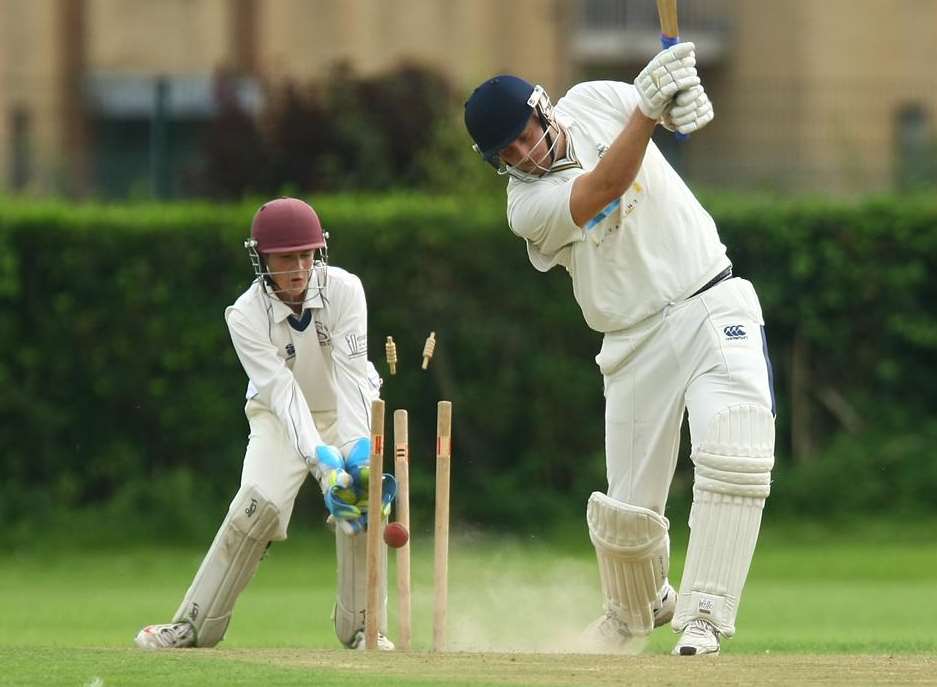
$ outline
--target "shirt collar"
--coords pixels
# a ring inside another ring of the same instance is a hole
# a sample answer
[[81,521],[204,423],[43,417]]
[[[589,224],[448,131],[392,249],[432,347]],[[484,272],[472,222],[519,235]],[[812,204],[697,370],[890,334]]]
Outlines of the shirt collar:
[[[291,316],[296,316],[299,320],[302,314],[296,315],[292,308],[279,299],[277,295],[268,289],[266,285],[260,285],[265,291],[265,295],[269,300],[271,304],[271,312],[274,322],[281,323]],[[304,305],[304,310],[311,309],[313,310],[320,309],[324,306],[321,290],[313,297],[307,299]]]
[[582,166],[575,153],[574,144],[570,133],[575,123],[571,117],[557,113],[555,116],[557,123],[561,128],[565,137],[566,149],[564,157],[555,161],[551,167],[550,172],[562,171],[567,169],[578,168]]

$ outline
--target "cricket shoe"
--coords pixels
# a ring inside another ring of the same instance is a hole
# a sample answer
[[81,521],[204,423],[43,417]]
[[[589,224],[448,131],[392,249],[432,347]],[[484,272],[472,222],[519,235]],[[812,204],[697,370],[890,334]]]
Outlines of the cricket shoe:
[[709,621],[698,618],[691,621],[685,628],[672,653],[674,655],[686,656],[703,655],[718,655],[720,650],[719,632]]
[[174,623],[150,625],[143,628],[137,635],[134,640],[137,646],[143,649],[152,650],[183,648],[192,647],[195,643],[195,633],[191,624],[187,622],[178,622]]
[[[584,651],[591,653],[629,654],[633,655],[639,653],[647,643],[647,637],[643,635],[635,635],[614,610],[608,609],[604,615],[591,623],[582,634],[581,640],[584,645]],[[654,628],[660,627],[670,622],[674,614],[678,592],[666,581],[658,601],[653,610]]]
[[658,603],[653,610],[655,628],[663,626],[671,621],[675,612],[676,604],[678,595],[675,589],[671,586],[669,582],[665,582],[660,594]]
[[[366,650],[366,640],[364,630],[357,631],[352,640],[347,647],[354,650]],[[378,633],[377,644],[377,648],[382,651],[391,651],[395,650],[395,646],[391,640],[381,633]]]

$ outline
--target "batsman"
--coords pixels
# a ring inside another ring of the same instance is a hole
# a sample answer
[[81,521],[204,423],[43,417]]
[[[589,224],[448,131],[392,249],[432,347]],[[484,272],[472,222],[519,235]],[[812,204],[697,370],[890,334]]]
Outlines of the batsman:
[[[713,120],[713,108],[697,73],[694,44],[682,42],[662,51],[637,76],[633,85],[606,80],[576,84],[553,107],[544,89],[514,75],[498,75],[479,85],[465,104],[465,124],[479,154],[500,174],[507,175],[507,216],[510,229],[525,241],[530,262],[541,272],[561,265],[571,277],[573,294],[589,327],[605,336],[596,360],[604,379],[607,493],[593,492],[586,507],[588,529],[598,557],[605,612],[585,633],[593,651],[632,653],[655,628],[669,622],[680,636],[672,653],[685,656],[718,654],[722,637],[732,637],[741,595],[755,547],[773,465],[774,407],[771,370],[758,297],[750,281],[735,276],[713,220],[650,139],[657,125],[689,135]],[[690,540],[678,596],[669,581],[669,524],[664,511],[676,464],[684,413],[688,412],[695,475]]]
[[[257,278],[224,314],[234,348],[248,378],[245,411],[250,428],[239,488],[215,537],[171,623],[144,626],[134,642],[145,650],[214,646],[224,638],[237,598],[254,575],[270,543],[285,539],[297,492],[311,473],[321,488],[336,536],[338,588],[333,620],[339,641],[349,648],[363,649],[367,599],[366,536],[358,536],[367,526],[368,461],[370,453],[370,406],[379,394],[381,380],[367,357],[367,307],[361,280],[345,270],[328,265],[327,236],[315,211],[307,203],[295,198],[280,198],[262,205],[253,218],[250,238],[245,244]],[[383,573],[383,600],[378,647],[387,650],[395,648],[386,635],[386,577]],[[396,492],[392,476],[383,475],[383,518]],[[382,551],[380,565],[386,568],[386,552]]]

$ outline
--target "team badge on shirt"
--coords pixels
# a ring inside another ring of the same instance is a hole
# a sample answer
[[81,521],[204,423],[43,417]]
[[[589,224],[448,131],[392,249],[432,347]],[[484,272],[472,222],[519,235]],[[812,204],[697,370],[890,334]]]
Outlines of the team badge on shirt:
[[368,355],[367,354],[367,339],[365,335],[350,334],[345,336],[345,340],[349,353],[349,357],[354,358]]
[[327,327],[322,323],[317,320],[315,324],[318,341],[321,346],[331,345],[331,336]]

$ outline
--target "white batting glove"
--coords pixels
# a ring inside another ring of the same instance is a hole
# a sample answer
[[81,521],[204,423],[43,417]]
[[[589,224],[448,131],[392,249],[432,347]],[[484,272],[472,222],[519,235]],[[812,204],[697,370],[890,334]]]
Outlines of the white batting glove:
[[695,45],[690,42],[677,44],[657,54],[637,76],[634,83],[639,95],[639,108],[645,116],[656,121],[660,119],[669,104],[677,93],[697,85],[701,82],[696,72]]
[[661,121],[662,125],[669,130],[685,134],[689,134],[702,128],[714,119],[714,113],[712,104],[702,86],[697,85],[677,94],[671,105],[665,112]]

